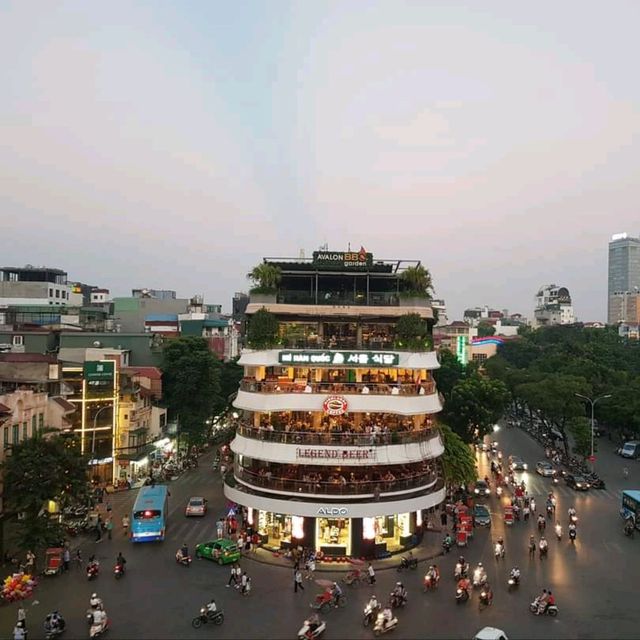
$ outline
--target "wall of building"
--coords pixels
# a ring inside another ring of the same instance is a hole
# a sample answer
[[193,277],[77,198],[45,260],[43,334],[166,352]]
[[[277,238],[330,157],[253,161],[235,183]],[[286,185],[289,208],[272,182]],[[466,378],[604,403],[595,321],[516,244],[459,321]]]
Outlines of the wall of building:
[[60,337],[60,348],[95,348],[94,342],[99,342],[102,348],[122,349],[130,351],[129,366],[159,366],[162,358],[162,341],[150,334],[138,333],[134,334],[99,332],[61,332]]
[[127,298],[114,298],[113,303],[114,307],[113,311],[114,321],[114,325],[118,327],[121,332],[126,333],[142,333],[145,329],[145,318],[150,315],[157,314],[173,314],[175,315],[188,312],[189,300],[183,299]]

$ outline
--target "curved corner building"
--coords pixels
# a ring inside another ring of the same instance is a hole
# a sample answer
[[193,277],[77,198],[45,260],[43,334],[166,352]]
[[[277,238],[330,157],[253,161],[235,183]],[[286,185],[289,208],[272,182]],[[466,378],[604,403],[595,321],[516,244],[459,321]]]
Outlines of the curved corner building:
[[415,545],[422,537],[423,511],[439,504],[445,498],[438,460],[444,448],[432,418],[442,407],[431,372],[440,366],[434,351],[412,352],[397,348],[396,323],[401,316],[416,312],[432,326],[434,316],[427,300],[406,299],[402,295],[402,270],[417,263],[402,261],[373,261],[370,253],[315,252],[312,260],[264,259],[280,267],[282,275],[276,295],[252,295],[247,311],[248,318],[264,307],[278,318],[281,348],[264,350],[244,350],[239,361],[245,371],[234,405],[241,413],[233,445],[234,471],[226,476],[224,490],[227,498],[248,508],[249,522],[261,537],[263,546],[275,550],[300,545],[314,548],[328,556],[382,557]]

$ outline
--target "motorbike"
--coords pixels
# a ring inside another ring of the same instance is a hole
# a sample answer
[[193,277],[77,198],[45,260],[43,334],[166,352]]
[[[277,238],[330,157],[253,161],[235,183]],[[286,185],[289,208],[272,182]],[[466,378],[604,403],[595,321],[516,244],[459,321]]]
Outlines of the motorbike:
[[487,607],[491,605],[492,601],[489,592],[483,589],[479,596],[479,609],[480,611]]
[[538,522],[538,530],[541,532],[545,530],[546,526],[546,522],[543,520],[539,519]]
[[559,541],[562,539],[562,528],[560,524],[558,524],[557,526],[556,524],[555,530],[556,536]]
[[425,592],[436,589],[438,585],[438,580],[437,576],[434,576],[428,573],[424,577],[423,587]]
[[553,506],[551,505],[547,505],[546,510],[548,519],[549,518],[551,518],[553,514]]
[[577,535],[577,531],[575,528],[571,528],[569,531],[569,536],[572,543],[574,543]]
[[408,558],[404,555],[401,559],[400,564],[397,569],[398,573],[405,569],[413,569],[413,570],[417,569],[418,563],[417,559],[413,557]]
[[[334,599],[332,593],[326,591],[317,595],[314,602],[310,604],[310,607],[321,612],[329,612],[333,607],[333,603]],[[343,593],[338,597],[337,602],[338,606],[342,608],[346,606],[346,598]]]
[[223,611],[219,610],[215,611],[211,611],[205,606],[200,609],[199,615],[193,618],[192,623],[193,628],[199,628],[203,624],[207,624],[208,622],[212,622],[217,625],[221,625],[224,621],[224,615]]
[[374,631],[374,635],[378,636],[389,631],[393,630],[398,624],[398,620],[395,615],[390,621],[386,621],[384,615],[381,611],[377,616],[373,631]]
[[191,555],[183,556],[181,552],[179,550],[176,554],[176,562],[184,566],[189,567],[192,561],[192,559]]
[[500,497],[503,495],[503,487],[499,485],[496,489],[496,494],[499,498]]
[[449,553],[450,550],[453,544],[453,542],[448,536],[443,539],[442,543],[442,547],[445,553]]
[[459,588],[457,588],[456,591],[456,603],[459,604],[463,602],[466,602],[469,598],[469,594],[468,590]]
[[486,572],[479,569],[475,569],[473,576],[473,588],[477,588],[485,585],[487,578]]
[[123,564],[117,563],[114,568],[114,573],[115,579],[119,579],[123,577],[125,572]]
[[407,598],[397,595],[392,592],[390,596],[390,605],[392,609],[404,607],[407,602]]
[[539,548],[540,556],[541,558],[546,556],[548,552],[548,545],[546,544],[539,544]]
[[106,617],[104,621],[98,624],[91,624],[89,636],[91,639],[97,638],[104,634],[108,630],[109,626],[109,621]]
[[494,547],[494,554],[496,559],[503,558],[505,557],[505,549],[503,544],[497,543],[496,543]]
[[515,577],[511,574],[508,579],[508,590],[511,591],[519,586],[520,579],[519,577]]
[[56,625],[54,625],[47,621],[46,620],[44,624],[45,638],[47,640],[52,640],[58,637],[64,632],[66,624],[62,617],[58,617],[58,621]]
[[365,606],[363,614],[363,626],[367,627],[371,623],[375,620],[381,606],[373,607],[368,603]]
[[90,581],[98,577],[99,571],[99,562],[88,563],[86,571],[87,579]]
[[555,484],[559,484],[559,480],[558,475],[554,475],[552,479],[552,483]]
[[298,640],[314,640],[322,635],[326,628],[326,622],[321,620],[319,625],[313,630],[311,630],[310,621],[306,619],[297,634]]
[[538,611],[539,606],[538,605],[538,597],[530,604],[530,610],[533,614],[538,615],[548,615],[554,617],[558,615],[558,609],[557,605],[549,605],[543,613],[539,614]]

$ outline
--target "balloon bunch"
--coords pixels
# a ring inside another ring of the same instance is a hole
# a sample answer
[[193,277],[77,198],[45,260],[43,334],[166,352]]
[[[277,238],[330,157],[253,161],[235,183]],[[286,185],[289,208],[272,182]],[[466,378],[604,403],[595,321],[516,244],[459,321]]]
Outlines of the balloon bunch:
[[36,581],[31,574],[16,573],[11,576],[7,576],[4,580],[1,593],[2,597],[5,601],[12,602],[25,599],[31,596],[36,585]]

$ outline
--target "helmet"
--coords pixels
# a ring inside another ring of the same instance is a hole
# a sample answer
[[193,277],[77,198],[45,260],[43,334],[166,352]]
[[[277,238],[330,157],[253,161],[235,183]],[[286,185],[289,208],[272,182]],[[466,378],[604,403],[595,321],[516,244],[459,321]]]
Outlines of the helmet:
[[434,567],[434,565],[430,565],[429,568],[429,570],[432,570]]
[[97,594],[98,593],[92,593],[91,598],[94,599],[98,597]]
[[478,565],[479,568],[482,568],[483,566],[482,562],[479,562]]
[[402,583],[401,582],[397,582],[396,585],[397,586],[398,586],[402,587]]
[[333,582],[333,586],[335,587],[339,586],[337,584],[337,582]]

